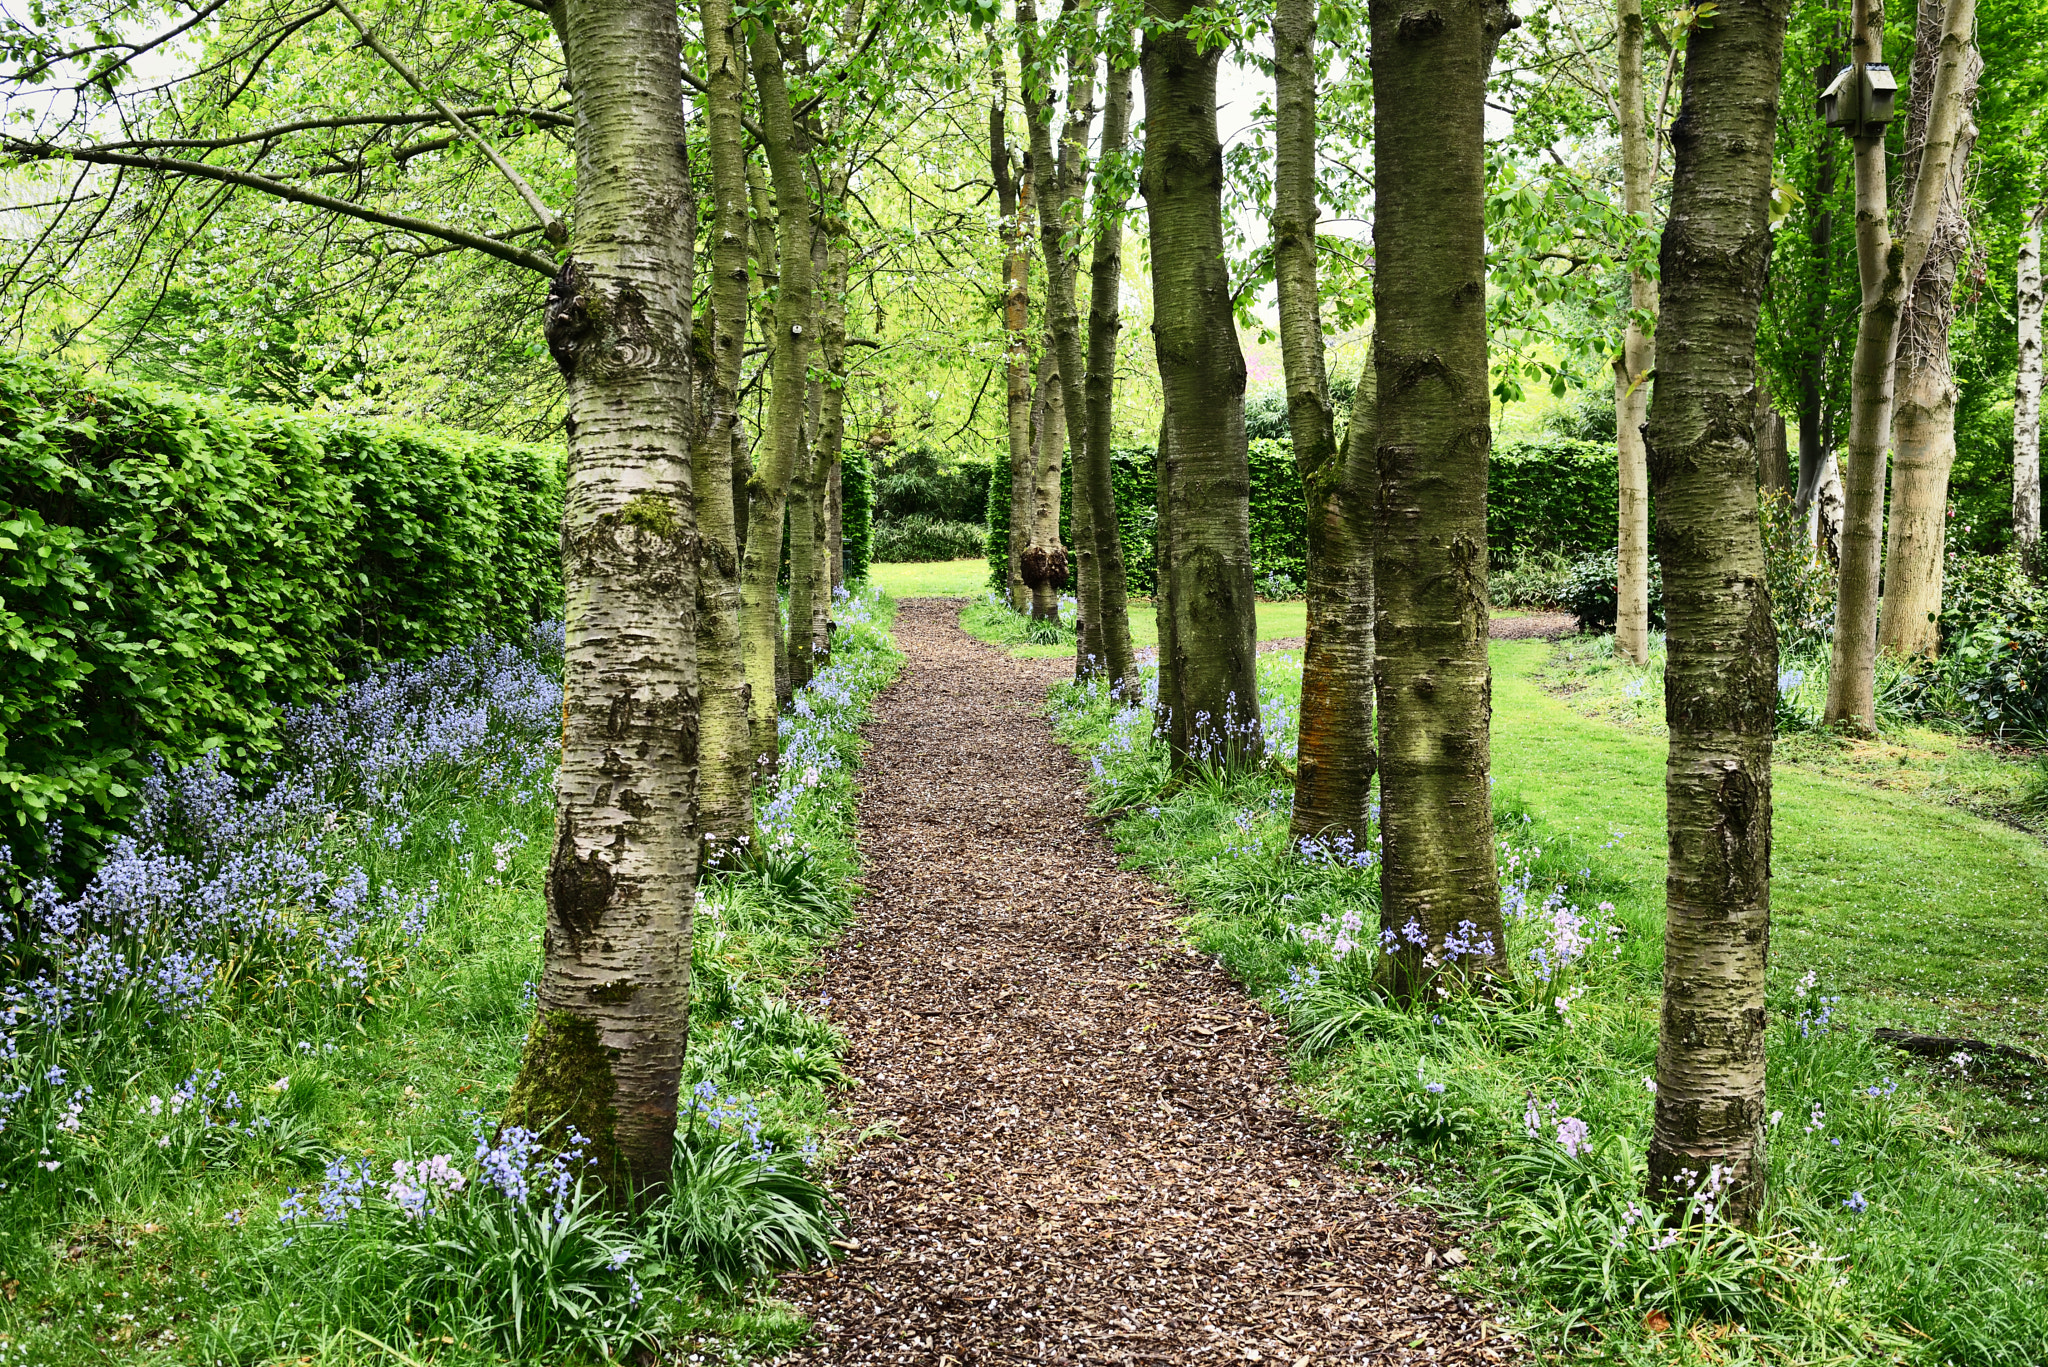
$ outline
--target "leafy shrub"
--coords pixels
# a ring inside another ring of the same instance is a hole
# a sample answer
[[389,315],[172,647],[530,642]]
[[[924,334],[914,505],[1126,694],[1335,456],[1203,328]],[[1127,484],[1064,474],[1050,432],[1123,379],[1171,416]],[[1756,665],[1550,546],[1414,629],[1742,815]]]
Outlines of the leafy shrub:
[[1836,596],[1836,575],[1832,563],[1807,539],[1805,520],[1797,515],[1790,495],[1781,490],[1764,490],[1759,497],[1760,528],[1767,586],[1770,592],[1781,657],[1827,654],[1832,637]]
[[1532,552],[1549,551],[1571,556],[1612,549],[1617,542],[1618,468],[1613,446],[1547,436],[1541,440],[1500,442],[1494,448],[1489,459],[1487,525],[1490,556],[1501,563],[1513,563]]
[[1496,606],[1548,608],[1560,605],[1565,586],[1571,575],[1572,562],[1561,553],[1554,551],[1530,551],[1513,561],[1490,568],[1488,584],[1490,601]]
[[919,515],[881,524],[874,529],[872,552],[873,559],[882,563],[947,561],[975,557],[983,548],[988,534],[981,525],[965,522],[936,521]]
[[286,709],[328,697],[347,670],[384,659],[421,657],[491,632],[515,638],[559,607],[558,541],[564,465],[560,451],[484,440],[404,423],[294,414],[98,381],[22,359],[0,359],[0,645],[0,842],[31,868],[46,859],[45,827],[62,822],[75,874],[135,809],[154,755],[175,770],[212,751],[230,772],[245,772],[278,744]]
[[[1558,584],[1558,604],[1573,614],[1581,631],[1601,632],[1614,630],[1618,614],[1618,553],[1612,549],[1588,553],[1571,562]],[[1661,596],[1661,574],[1654,556],[1649,565],[1649,617],[1652,625],[1662,627]]]

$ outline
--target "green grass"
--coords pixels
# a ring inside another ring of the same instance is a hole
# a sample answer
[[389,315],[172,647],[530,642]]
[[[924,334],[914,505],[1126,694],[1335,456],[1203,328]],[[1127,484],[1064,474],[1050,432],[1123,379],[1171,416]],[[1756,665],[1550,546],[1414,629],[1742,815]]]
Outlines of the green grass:
[[[2048,972],[2041,960],[2048,858],[2033,837],[1917,795],[1794,765],[1776,776],[1770,1053],[1770,1204],[1757,1234],[1697,1227],[1664,1248],[1627,1209],[1640,1190],[1657,1042],[1664,860],[1662,738],[1584,715],[1538,682],[1547,644],[1504,641],[1493,646],[1496,821],[1537,912],[1510,917],[1509,948],[1519,979],[1507,1001],[1443,1000],[1414,1013],[1389,1008],[1370,989],[1371,947],[1340,958],[1328,942],[1355,915],[1368,942],[1377,924],[1377,874],[1305,858],[1286,844],[1287,787],[1269,773],[1171,786],[1143,713],[1120,713],[1100,691],[1061,690],[1054,715],[1064,738],[1101,759],[1096,800],[1126,858],[1169,881],[1194,909],[1186,932],[1288,1021],[1304,1100],[1341,1126],[1359,1161],[1375,1161],[1465,1228],[1473,1289],[1508,1305],[1544,1354],[1635,1361],[1945,1362],[2027,1367],[2048,1359],[2048,1075],[1920,1063],[1874,1042],[1876,1025],[1962,1031],[2039,1050]],[[1591,948],[1550,982],[1537,976],[1531,951],[1555,948],[1553,910],[1570,906],[1594,928]],[[1270,715],[1287,715],[1300,685],[1296,658],[1262,658],[1262,694]],[[1571,1159],[1551,1133],[1561,1117],[1585,1121],[1593,1151]],[[1537,1134],[1523,1124],[1529,1097],[1538,1100]]]
[[[1071,658],[1075,652],[1071,611],[1064,618],[1060,641],[1040,640],[1046,629],[990,599],[984,589],[962,611],[961,626],[971,635],[986,642],[1011,647],[1011,653],[1020,658]],[[1262,642],[1303,637],[1306,629],[1304,601],[1257,602],[1256,608],[1257,639]],[[1156,647],[1158,640],[1156,618],[1150,598],[1139,598],[1130,602],[1129,625],[1134,650]]]
[[[867,704],[901,659],[885,634],[892,604],[838,636],[847,706],[817,701],[794,801],[778,803],[764,830],[773,849],[752,866],[705,881],[693,944],[689,1085],[706,1083],[731,1112],[749,1109],[780,1154],[772,1174],[749,1161],[719,1168],[718,1152],[746,1118],[695,1117],[689,1207],[659,1203],[646,1221],[629,1224],[598,1203],[570,1219],[552,1252],[522,1212],[467,1199],[478,1221],[461,1233],[478,1252],[450,1261],[372,1191],[343,1224],[280,1223],[280,1208],[294,1189],[311,1210],[329,1164],[366,1162],[380,1185],[394,1161],[447,1153],[482,1188],[473,1156],[508,1100],[541,965],[542,895],[553,826],[547,771],[522,790],[480,798],[464,769],[417,775],[398,797],[404,833],[389,849],[350,830],[303,837],[316,859],[375,860],[373,876],[393,886],[441,891],[419,942],[362,940],[371,962],[367,987],[303,980],[216,993],[213,1006],[189,1021],[76,1025],[48,1046],[95,1094],[75,1132],[55,1126],[55,1109],[16,1115],[0,1142],[0,1363],[579,1363],[595,1352],[593,1334],[527,1320],[522,1340],[501,1317],[512,1287],[553,1276],[605,1298],[599,1317],[654,1334],[680,1357],[686,1344],[714,1357],[779,1352],[807,1328],[759,1274],[795,1251],[818,1248],[819,1224],[804,1211],[823,1196],[802,1178],[796,1153],[836,1142],[826,1088],[838,1079],[842,1043],[830,1024],[805,1009],[799,980],[852,912],[854,771]],[[166,1114],[147,1105],[217,1068],[240,1109],[219,1101]],[[625,1273],[607,1255],[623,1250],[645,1300],[627,1304]]]
[[988,562],[984,557],[943,562],[919,563],[876,563],[869,566],[868,580],[892,599],[923,597],[973,597],[985,592],[988,575]]

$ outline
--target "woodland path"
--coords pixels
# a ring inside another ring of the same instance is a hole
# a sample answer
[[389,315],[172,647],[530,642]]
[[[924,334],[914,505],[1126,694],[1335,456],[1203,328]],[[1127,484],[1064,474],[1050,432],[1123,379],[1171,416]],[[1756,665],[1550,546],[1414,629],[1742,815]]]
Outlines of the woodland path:
[[985,1363],[1489,1363],[1509,1357],[1507,1341],[1439,1280],[1448,1240],[1427,1213],[1339,1169],[1334,1141],[1289,1109],[1277,1025],[1220,970],[1177,940],[1169,896],[1146,878],[1117,869],[1108,841],[1085,817],[1081,768],[1041,716],[1045,688],[1072,669],[1069,660],[1018,660],[959,631],[955,600],[906,600],[894,628],[908,664],[877,704],[858,815],[866,891],[857,922],[828,957],[820,985],[851,1041],[846,1118],[865,1138],[838,1174],[856,1247],[835,1267],[784,1280],[784,1294],[815,1320],[815,1339],[784,1362],[980,1364]]

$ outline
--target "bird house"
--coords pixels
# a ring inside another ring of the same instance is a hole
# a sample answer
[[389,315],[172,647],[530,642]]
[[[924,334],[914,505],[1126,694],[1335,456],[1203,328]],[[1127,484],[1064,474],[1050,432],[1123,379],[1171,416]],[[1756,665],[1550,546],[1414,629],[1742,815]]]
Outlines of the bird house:
[[1885,127],[1894,117],[1897,93],[1897,81],[1884,63],[1871,63],[1843,69],[1819,97],[1818,110],[1827,127],[1843,129],[1853,138],[1881,136]]

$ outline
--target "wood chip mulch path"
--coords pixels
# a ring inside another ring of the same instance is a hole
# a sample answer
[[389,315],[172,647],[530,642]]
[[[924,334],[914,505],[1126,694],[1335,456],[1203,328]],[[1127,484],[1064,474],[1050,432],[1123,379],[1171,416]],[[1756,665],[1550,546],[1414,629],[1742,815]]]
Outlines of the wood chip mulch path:
[[1511,1342],[1441,1279],[1451,1242],[1427,1213],[1339,1168],[1336,1142],[1289,1108],[1278,1026],[1218,967],[1180,942],[1167,893],[1117,866],[1105,837],[1085,819],[1081,769],[1042,717],[1044,690],[1071,662],[1015,659],[960,632],[954,601],[904,602],[895,630],[909,663],[879,702],[862,780],[859,834],[866,890],[858,921],[828,958],[820,986],[851,1043],[845,1117],[863,1138],[836,1176],[850,1210],[849,1253],[837,1266],[783,1279],[783,1293],[814,1320],[814,1336],[783,1363],[1155,1364],[1496,1363],[1513,1356]]

